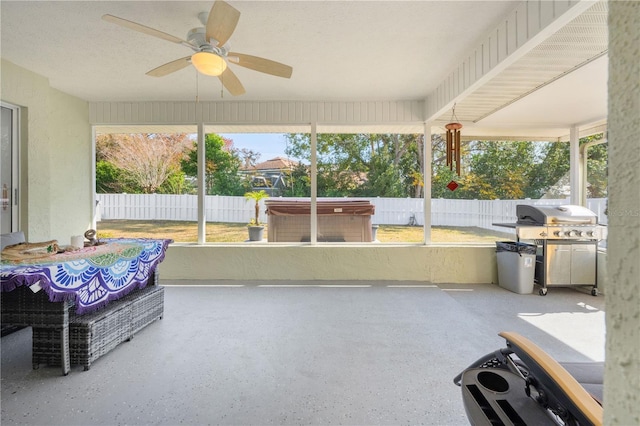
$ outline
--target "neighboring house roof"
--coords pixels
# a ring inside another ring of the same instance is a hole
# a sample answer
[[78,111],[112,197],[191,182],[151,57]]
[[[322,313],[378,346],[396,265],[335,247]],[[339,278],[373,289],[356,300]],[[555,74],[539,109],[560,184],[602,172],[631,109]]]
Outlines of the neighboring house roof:
[[240,170],[247,171],[268,171],[291,170],[296,167],[299,163],[297,161],[281,157],[277,157],[272,159],[259,163],[254,166],[247,168],[243,168]]

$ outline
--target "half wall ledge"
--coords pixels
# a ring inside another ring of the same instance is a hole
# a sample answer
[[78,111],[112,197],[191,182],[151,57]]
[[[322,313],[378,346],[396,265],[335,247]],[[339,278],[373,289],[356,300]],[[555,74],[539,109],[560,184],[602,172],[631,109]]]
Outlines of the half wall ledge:
[[447,245],[418,245],[322,244],[318,245],[298,244],[224,245],[203,245],[174,243],[169,248],[162,266],[162,278],[173,280],[281,280],[285,281],[326,280],[361,280],[418,281],[434,283],[461,283],[476,284],[497,282],[497,270],[494,244]]

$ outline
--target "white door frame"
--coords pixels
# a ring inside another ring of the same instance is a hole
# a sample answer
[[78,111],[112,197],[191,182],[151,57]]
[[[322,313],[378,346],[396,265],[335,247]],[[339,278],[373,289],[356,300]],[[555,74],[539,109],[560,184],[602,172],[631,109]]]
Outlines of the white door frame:
[[[20,230],[19,211],[19,195],[20,197],[19,184],[20,173],[19,166],[20,162],[19,143],[20,115],[20,107],[10,104],[4,102],[0,102],[1,108],[10,110],[11,114],[10,131],[11,157],[10,161],[11,169],[11,181],[10,188],[0,188],[3,191],[2,198],[5,198],[4,190],[9,200],[6,207],[9,211],[11,215],[10,229],[3,229],[2,232],[14,232]],[[5,207],[3,204],[2,208],[5,212]],[[3,121],[3,127],[6,125]],[[3,227],[5,226],[3,220]]]

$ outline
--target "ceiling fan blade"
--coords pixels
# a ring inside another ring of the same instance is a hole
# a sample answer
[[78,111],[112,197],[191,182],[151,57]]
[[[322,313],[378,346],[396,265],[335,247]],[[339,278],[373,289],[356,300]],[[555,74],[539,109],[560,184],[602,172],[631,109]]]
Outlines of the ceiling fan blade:
[[243,86],[235,74],[227,67],[225,71],[218,77],[225,88],[228,90],[231,95],[236,96],[244,94],[245,90]]
[[235,29],[241,13],[236,9],[224,1],[218,0],[213,5],[209,14],[206,26],[206,40],[209,41],[214,38],[218,43],[218,47],[222,46],[228,41]]
[[292,74],[292,67],[284,64],[263,58],[240,53],[230,52],[227,56],[228,60],[241,66],[246,68],[276,76],[286,78],[290,78]]
[[128,28],[139,32],[153,36],[175,43],[179,44],[183,44],[190,45],[187,41],[163,32],[132,21],[114,16],[109,14],[102,15],[103,20]]
[[177,71],[182,69],[190,65],[190,60],[191,56],[187,56],[173,61],[160,66],[146,73],[146,75],[157,77],[161,77]]

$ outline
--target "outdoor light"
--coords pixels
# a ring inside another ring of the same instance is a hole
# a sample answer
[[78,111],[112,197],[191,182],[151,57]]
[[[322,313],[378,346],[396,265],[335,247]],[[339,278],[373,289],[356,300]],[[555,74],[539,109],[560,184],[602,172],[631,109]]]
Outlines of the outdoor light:
[[227,62],[220,56],[214,53],[208,52],[199,52],[191,55],[191,62],[198,71],[203,74],[213,76],[219,76],[227,69]]

